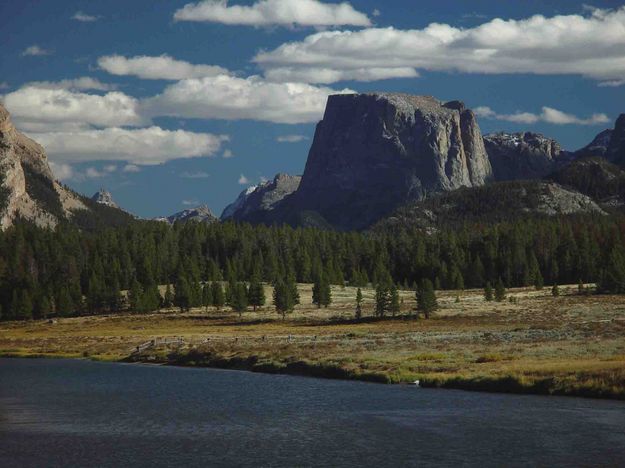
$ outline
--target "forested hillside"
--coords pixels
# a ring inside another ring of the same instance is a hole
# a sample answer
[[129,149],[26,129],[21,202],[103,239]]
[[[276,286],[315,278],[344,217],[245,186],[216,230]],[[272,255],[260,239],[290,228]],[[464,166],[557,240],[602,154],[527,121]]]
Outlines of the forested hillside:
[[333,284],[361,285],[391,280],[400,286],[411,288],[423,278],[429,278],[437,289],[482,287],[489,281],[494,284],[500,278],[506,286],[561,283],[598,282],[601,290],[625,293],[625,217],[583,216],[471,225],[432,233],[398,228],[366,233],[345,233],[321,230],[258,226],[230,223],[177,223],[173,226],[158,222],[134,221],[127,225],[88,232],[63,223],[54,230],[38,228],[26,223],[19,223],[0,234],[0,300],[2,318],[9,319],[115,311],[129,307],[119,291],[132,289],[133,306],[143,301],[143,310],[157,308],[163,300],[157,289],[157,284],[174,284],[170,294],[180,294],[183,286],[190,306],[202,304],[201,283],[207,281],[311,282],[321,277]]

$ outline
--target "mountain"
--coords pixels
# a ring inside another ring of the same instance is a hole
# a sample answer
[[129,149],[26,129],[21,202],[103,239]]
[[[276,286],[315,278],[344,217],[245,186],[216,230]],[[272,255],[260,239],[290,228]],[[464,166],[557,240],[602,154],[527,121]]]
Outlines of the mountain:
[[610,143],[605,154],[608,159],[616,164],[620,165],[621,167],[625,167],[625,114],[620,114],[616,121],[615,126],[610,139]]
[[171,224],[178,222],[186,222],[190,221],[211,223],[220,221],[218,219],[206,205],[202,205],[197,207],[178,212],[164,219]]
[[520,133],[509,133],[501,132],[484,136],[484,144],[492,167],[495,180],[500,181],[526,179],[540,179],[553,171],[558,163],[564,160],[568,160],[567,153],[563,152],[558,142],[540,134],[528,132]]
[[613,207],[620,208],[625,207],[625,170],[611,163],[604,158],[596,156],[578,159],[554,172],[548,177],[554,181],[578,191],[593,198],[603,207],[608,208]]
[[275,176],[273,180],[262,183],[257,186],[250,187],[241,193],[235,202],[225,208],[221,216],[222,220],[232,219],[238,221],[245,221],[255,223],[273,221],[273,211],[278,209],[283,201],[297,190],[301,181],[301,177],[280,173]]
[[469,222],[492,222],[511,221],[532,216],[546,216],[580,214],[592,214],[605,215],[604,211],[588,196],[553,182],[545,181],[506,181],[493,183],[481,187],[465,188],[437,195],[419,202],[406,205],[376,224],[375,228],[384,228],[393,226],[427,228],[438,226],[454,226]]
[[318,225],[326,223],[343,230],[363,229],[407,202],[423,199],[430,194],[466,187],[483,185],[491,176],[492,172],[479,127],[473,112],[457,101],[444,103],[432,97],[392,93],[375,93],[371,94],[346,94],[329,96],[323,119],[318,123],[299,189],[287,199],[272,218],[290,222],[304,215]]
[[613,129],[606,129],[601,132],[594,138],[592,142],[587,145],[574,153],[577,158],[583,157],[605,156],[609,146],[613,132]]
[[91,228],[100,225],[115,225],[129,222],[133,217],[119,210],[98,205],[87,198],[72,191],[55,180],[42,146],[16,130],[6,109],[0,105],[0,229],[5,229],[10,226],[18,219],[30,221],[40,226],[53,227],[60,222],[71,221],[83,228]]
[[103,205],[114,208],[120,208],[114,201],[111,193],[107,191],[103,188],[102,188],[92,196],[90,199],[97,203]]

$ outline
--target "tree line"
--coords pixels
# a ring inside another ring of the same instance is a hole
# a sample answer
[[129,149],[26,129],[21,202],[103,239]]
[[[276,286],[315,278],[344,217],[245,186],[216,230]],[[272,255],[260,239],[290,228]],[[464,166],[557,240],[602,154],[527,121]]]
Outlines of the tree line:
[[[169,305],[187,308],[222,302],[238,309],[254,305],[259,283],[271,283],[279,296],[273,299],[281,310],[289,311],[299,300],[294,283],[315,283],[314,302],[321,307],[329,304],[329,285],[377,286],[387,302],[383,312],[393,314],[397,287],[417,290],[426,278],[434,289],[482,288],[499,281],[507,287],[597,282],[601,292],[625,293],[625,216],[580,216],[484,224],[468,224],[462,227],[428,232],[422,230],[394,228],[363,233],[349,233],[283,226],[256,226],[232,223],[180,223],[173,226],[158,222],[140,221],[91,232],[83,231],[70,224],[62,224],[53,229],[43,229],[23,221],[0,233],[0,318],[19,319],[52,315],[98,314],[123,310],[146,311]],[[159,285],[168,285],[164,292]]]

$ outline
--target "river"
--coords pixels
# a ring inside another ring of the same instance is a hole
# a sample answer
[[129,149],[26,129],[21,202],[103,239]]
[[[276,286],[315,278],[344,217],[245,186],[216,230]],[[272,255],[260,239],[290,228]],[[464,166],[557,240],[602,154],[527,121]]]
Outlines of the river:
[[283,467],[310,466],[623,466],[625,462],[625,402],[589,399],[498,394],[430,389],[222,370],[92,362],[84,360],[0,359],[0,467],[90,466],[117,467],[144,466],[268,466]]

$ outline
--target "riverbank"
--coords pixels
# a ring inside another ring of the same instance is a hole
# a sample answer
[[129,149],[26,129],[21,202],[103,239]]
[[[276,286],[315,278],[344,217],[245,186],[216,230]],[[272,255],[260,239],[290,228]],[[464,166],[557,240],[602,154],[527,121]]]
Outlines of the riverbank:
[[[299,285],[303,303],[284,321],[271,308],[238,316],[227,311],[195,310],[184,314],[174,311],[145,315],[125,315],[60,319],[56,322],[0,323],[0,354],[5,356],[80,357],[98,360],[148,362],[176,365],[213,367],[392,383],[409,383],[419,379],[421,386],[505,392],[568,395],[625,399],[625,306],[622,296],[578,296],[576,287],[561,287],[562,296],[553,298],[547,290],[516,289],[509,292],[514,302],[485,302],[480,291],[438,292],[440,309],[431,320],[413,320],[405,316],[380,320],[371,319],[373,290],[365,290],[365,320],[353,321],[355,291],[351,288],[333,290],[335,302],[329,309],[316,309],[310,302],[310,285]],[[411,292],[402,292],[404,314],[415,306]]]

